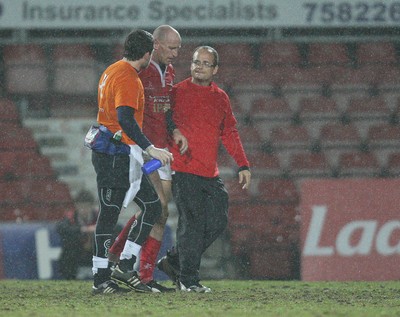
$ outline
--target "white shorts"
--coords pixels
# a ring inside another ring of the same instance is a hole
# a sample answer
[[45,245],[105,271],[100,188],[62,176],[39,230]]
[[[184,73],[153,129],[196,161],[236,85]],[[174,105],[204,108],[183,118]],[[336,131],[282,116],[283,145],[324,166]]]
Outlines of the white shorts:
[[123,207],[127,207],[131,201],[132,202],[140,188],[141,181],[143,173],[141,169],[143,162],[143,157],[142,153],[143,153],[142,149],[137,145],[131,145],[130,158],[129,179],[130,183],[130,187],[127,192],[123,203]]
[[[129,175],[130,187],[127,192],[123,203],[123,207],[127,208],[128,205],[132,202],[140,188],[141,181],[143,173],[141,169],[144,163],[143,156],[143,152],[141,148],[137,145],[131,145],[130,160],[130,166]],[[172,180],[172,172],[170,164],[168,164],[158,169],[158,172],[161,180]]]
[[172,172],[170,164],[166,164],[166,165],[159,168],[158,171],[159,175],[161,180],[165,180],[170,181],[172,180]]

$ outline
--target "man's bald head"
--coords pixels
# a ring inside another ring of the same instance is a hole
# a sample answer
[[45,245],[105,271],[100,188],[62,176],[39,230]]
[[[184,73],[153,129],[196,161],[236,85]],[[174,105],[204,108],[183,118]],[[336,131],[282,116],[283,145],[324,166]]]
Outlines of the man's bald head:
[[154,46],[155,49],[153,55],[153,59],[156,63],[166,65],[171,64],[175,59],[178,55],[178,51],[181,46],[181,39],[180,35],[178,31],[172,27],[168,25],[161,25],[155,29],[153,33],[154,41],[155,45]]

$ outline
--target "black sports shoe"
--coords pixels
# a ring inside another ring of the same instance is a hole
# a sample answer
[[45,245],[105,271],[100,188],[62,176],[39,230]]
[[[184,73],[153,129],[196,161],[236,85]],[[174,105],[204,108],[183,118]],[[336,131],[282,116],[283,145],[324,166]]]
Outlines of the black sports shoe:
[[151,288],[152,292],[158,293],[169,292],[175,292],[175,288],[169,288],[162,285],[158,283],[154,280],[149,281],[151,282],[146,283],[147,286]]
[[157,262],[157,268],[161,271],[163,272],[176,284],[179,274],[179,268],[174,267],[170,262],[168,258],[168,255],[167,255],[163,257]]
[[184,292],[188,292],[205,293],[210,293],[212,292],[210,288],[200,284],[198,282],[188,287],[186,286],[181,282],[179,282],[179,290]]
[[152,289],[146,285],[141,282],[136,271],[129,271],[125,272],[120,269],[119,265],[116,265],[111,275],[112,279],[127,286],[133,290],[137,292],[152,292]]
[[123,293],[126,293],[128,290],[123,289],[118,286],[118,284],[111,280],[108,280],[97,286],[97,287],[93,285],[92,288],[92,292],[94,295],[101,294]]

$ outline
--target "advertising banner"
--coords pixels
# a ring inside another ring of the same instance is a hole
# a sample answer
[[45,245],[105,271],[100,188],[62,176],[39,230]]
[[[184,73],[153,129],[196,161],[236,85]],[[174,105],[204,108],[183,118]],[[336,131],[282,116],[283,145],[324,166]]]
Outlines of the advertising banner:
[[19,29],[29,28],[60,29],[76,28],[83,29],[132,28],[154,28],[162,24],[170,24],[177,28],[194,28],[198,29],[221,28],[256,28],[279,27],[362,27],[397,26],[400,22],[400,1],[388,0],[355,0],[333,1],[309,0],[193,0],[189,1],[177,0],[116,0],[112,1],[104,0],[0,0],[0,29],[14,28]]
[[302,245],[301,266],[302,280],[309,281],[371,281],[400,280],[400,179],[342,179],[340,180],[306,180],[301,185],[301,241]]
[[[55,223],[0,223],[0,279],[60,279],[61,275],[58,268],[58,263],[61,253],[61,243],[60,238],[57,232]],[[168,249],[172,247],[173,239],[171,229],[167,224],[164,234],[162,247],[159,253],[159,258],[165,255]],[[156,269],[154,273],[154,278],[158,280],[166,280],[167,276],[162,272]],[[91,278],[91,272],[87,277]],[[89,268],[90,273],[92,268]]]

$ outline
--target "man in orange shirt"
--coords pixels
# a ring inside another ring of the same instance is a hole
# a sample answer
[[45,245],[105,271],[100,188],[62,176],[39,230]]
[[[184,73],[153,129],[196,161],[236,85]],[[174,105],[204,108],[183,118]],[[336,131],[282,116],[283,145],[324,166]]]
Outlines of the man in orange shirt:
[[[142,245],[161,214],[161,204],[158,196],[147,176],[143,176],[141,169],[143,162],[142,154],[144,150],[152,157],[161,161],[162,165],[169,164],[173,159],[171,153],[164,149],[155,147],[142,132],[142,127],[144,107],[144,90],[138,74],[139,71],[148,67],[153,51],[153,36],[148,32],[141,30],[134,30],[125,39],[123,59],[109,66],[102,75],[99,82],[98,95],[98,114],[97,119],[105,146],[92,149],[92,162],[97,175],[97,182],[100,207],[94,236],[93,265],[94,282],[93,289],[94,294],[122,292],[115,280],[136,291],[143,292],[151,292],[151,288],[141,283],[133,267]],[[124,201],[128,194],[138,205],[143,210],[132,225],[118,264],[112,273],[108,259],[108,250],[111,245],[112,234]]]

